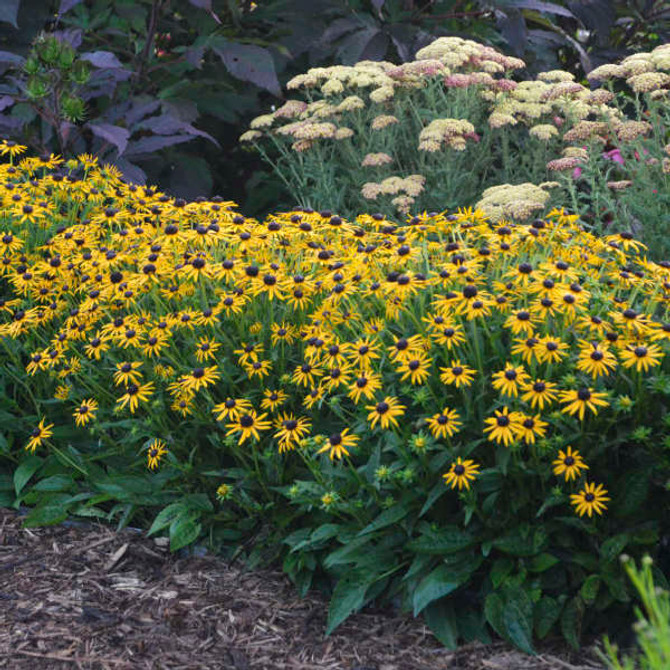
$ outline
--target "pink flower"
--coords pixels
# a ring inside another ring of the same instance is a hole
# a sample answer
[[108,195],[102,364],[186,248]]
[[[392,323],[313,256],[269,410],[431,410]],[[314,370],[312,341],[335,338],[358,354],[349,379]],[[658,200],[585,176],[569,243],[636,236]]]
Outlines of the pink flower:
[[615,148],[602,154],[604,157],[622,165],[626,163],[619,149]]
[[577,179],[581,176],[582,172],[582,168],[578,167],[576,167],[573,171],[572,175],[573,179]]

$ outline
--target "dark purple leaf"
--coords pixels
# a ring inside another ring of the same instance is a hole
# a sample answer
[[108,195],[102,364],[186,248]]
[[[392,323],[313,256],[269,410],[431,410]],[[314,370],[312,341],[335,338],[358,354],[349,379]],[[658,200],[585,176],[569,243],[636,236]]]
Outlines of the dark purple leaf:
[[154,136],[142,138],[129,144],[125,154],[127,157],[153,153],[167,147],[189,141],[193,139],[194,135],[182,134],[184,135],[162,136]]
[[612,0],[582,0],[567,3],[568,7],[587,29],[592,30],[598,33],[602,41],[606,42],[608,34],[616,19],[616,12],[613,6]]
[[123,173],[124,179],[129,182],[140,184],[145,184],[147,180],[147,175],[140,167],[122,158],[118,158],[111,162]]
[[147,98],[137,98],[132,106],[125,116],[126,122],[129,127],[133,126],[142,119],[158,110],[160,106],[160,101]]
[[89,62],[96,67],[100,68],[123,69],[123,65],[113,53],[106,51],[96,51],[94,52],[88,52],[81,55],[81,59]]
[[416,36],[412,26],[405,24],[395,24],[389,27],[389,33],[400,58],[403,62],[407,62],[411,60],[415,52],[415,47],[414,47]]
[[366,49],[371,43],[381,32],[379,28],[375,27],[366,27],[354,33],[343,40],[340,45],[337,52],[341,59],[343,64],[348,65],[352,65],[360,60]]
[[130,133],[127,129],[122,127],[104,123],[93,124],[89,123],[88,126],[90,128],[94,135],[116,146],[119,155],[123,154],[126,149],[130,135]]
[[137,130],[148,130],[158,135],[175,135],[181,133],[185,133],[194,136],[204,137],[219,146],[217,141],[209,134],[196,128],[190,124],[181,120],[174,116],[163,114],[164,115],[150,117],[136,125]]
[[0,111],[2,111],[8,107],[14,104],[14,98],[11,96],[5,95],[1,97],[0,98]]
[[24,58],[18,55],[11,52],[4,51],[0,51],[0,64],[5,64],[10,65],[19,66],[23,64],[25,60]]
[[17,17],[21,0],[0,0],[0,22],[8,23],[12,25],[16,28],[18,28]]
[[8,115],[0,114],[0,133],[4,136],[9,136],[20,131],[27,122],[25,119],[18,118]]
[[205,50],[205,46],[193,46],[184,51],[184,57],[187,62],[194,67],[198,69],[202,69],[202,61],[204,54]]
[[72,9],[74,7],[79,4],[83,0],[61,0],[58,12],[61,16]]
[[512,8],[508,8],[506,12],[499,10],[495,10],[495,14],[498,28],[508,43],[511,49],[516,56],[522,56],[524,52],[527,39],[527,28],[525,20],[520,10]]
[[368,42],[360,56],[360,60],[369,60],[378,61],[383,59],[386,54],[390,40],[386,34],[380,31]]
[[378,15],[381,16],[381,9],[385,3],[385,0],[371,0],[371,3],[375,10],[376,10]]
[[267,90],[279,97],[281,96],[281,88],[276,74],[274,62],[270,53],[267,49],[254,45],[249,45],[232,42],[220,38],[213,47],[214,52],[221,58],[229,73],[234,77],[243,81],[247,81]]
[[196,7],[210,11],[212,10],[212,0],[189,0],[190,4]]
[[570,18],[574,18],[573,12],[566,8],[551,2],[546,2],[539,0],[507,0],[505,3],[505,7],[514,7],[522,9],[527,9],[539,12],[549,13]]
[[52,32],[52,35],[60,41],[69,43],[74,49],[78,49],[82,42],[83,36],[83,31],[80,29],[71,28],[66,30]]
[[329,43],[338,39],[346,34],[361,29],[361,22],[352,18],[341,18],[330,23],[320,38],[319,42],[324,43]]

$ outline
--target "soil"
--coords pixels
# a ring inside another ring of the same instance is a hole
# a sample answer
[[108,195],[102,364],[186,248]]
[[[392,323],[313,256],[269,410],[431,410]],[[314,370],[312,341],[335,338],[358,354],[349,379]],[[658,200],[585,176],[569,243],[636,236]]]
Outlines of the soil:
[[65,525],[25,530],[15,511],[0,509],[0,667],[13,670],[75,668],[120,670],[131,669],[318,670],[603,670],[592,651],[586,650],[575,656],[560,647],[548,648],[532,658],[502,643],[465,645],[454,652],[443,648],[419,619],[370,609],[353,616],[330,637],[324,637],[327,601],[317,593],[301,599],[289,581],[278,571],[245,569],[243,565],[230,564],[214,556],[179,558],[170,554],[164,543],[128,529],[118,532],[99,524]]

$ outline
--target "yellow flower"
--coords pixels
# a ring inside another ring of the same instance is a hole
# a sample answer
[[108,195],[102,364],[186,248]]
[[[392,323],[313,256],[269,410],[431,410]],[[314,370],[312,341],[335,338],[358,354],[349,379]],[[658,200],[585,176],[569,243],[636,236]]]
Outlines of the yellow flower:
[[83,401],[77,408],[73,414],[77,426],[85,426],[89,421],[93,420],[98,409],[98,404],[95,399],[91,398]]
[[321,449],[316,452],[319,454],[328,452],[331,460],[337,459],[341,459],[345,456],[349,455],[348,449],[356,446],[359,440],[359,437],[350,433],[347,427],[343,431],[331,434]]
[[477,371],[461,363],[460,359],[450,361],[449,367],[440,367],[441,374],[440,379],[445,385],[455,385],[457,388],[470,386]]
[[515,366],[511,363],[507,363],[504,370],[497,372],[492,375],[493,382],[492,384],[493,388],[510,397],[517,397],[520,386],[526,384],[530,378],[528,374],[522,366]]
[[257,441],[260,439],[260,431],[268,430],[271,426],[271,422],[266,419],[267,414],[265,413],[258,415],[254,409],[242,413],[227,426],[226,436],[234,435],[239,432],[238,445],[251,438]]
[[435,414],[427,420],[428,426],[434,438],[441,438],[450,437],[460,430],[462,424],[457,410],[446,407],[441,412]]
[[475,477],[479,474],[480,465],[476,464],[473,460],[463,460],[459,456],[454,464],[452,464],[450,470],[443,476],[446,485],[450,485],[453,490],[457,485],[460,492],[464,488],[469,490],[471,481],[474,481]]
[[513,424],[514,416],[509,414],[509,410],[506,406],[501,410],[494,410],[494,416],[485,419],[486,428],[484,430],[484,434],[488,433],[488,439],[499,444],[503,444],[506,448],[516,441],[516,432]]
[[147,448],[147,467],[152,470],[155,470],[158,466],[162,458],[168,451],[164,442],[159,439],[154,439]]
[[583,387],[577,390],[561,391],[559,400],[565,404],[561,411],[572,416],[577,414],[580,420],[584,420],[586,409],[590,410],[595,416],[598,412],[598,407],[606,407],[610,404],[605,400],[607,393],[601,392],[595,392],[592,388]]
[[375,405],[369,405],[365,408],[369,410],[368,419],[373,430],[378,422],[379,422],[382,429],[386,429],[398,426],[398,417],[403,416],[406,407],[398,402],[398,398],[386,396],[384,400],[379,402]]
[[576,513],[581,517],[587,514],[590,518],[594,513],[601,515],[607,508],[606,503],[611,499],[605,495],[609,492],[600,484],[596,485],[593,483],[585,483],[584,487],[576,494],[571,495],[571,503],[575,508]]
[[566,482],[578,478],[581,474],[581,470],[588,469],[588,465],[583,460],[578,450],[573,451],[571,446],[568,446],[565,452],[559,449],[559,457],[552,462],[553,468],[553,473],[558,476],[564,475]]
[[37,427],[33,429],[30,435],[30,438],[25,448],[32,453],[34,453],[37,447],[42,445],[45,441],[53,435],[52,427],[53,428],[55,424],[45,424],[45,419],[42,417]]
[[663,357],[663,353],[658,345],[652,344],[645,345],[639,344],[638,346],[630,345],[621,351],[620,355],[622,360],[622,365],[627,368],[634,367],[638,372],[642,371],[647,372],[650,368],[659,366]]

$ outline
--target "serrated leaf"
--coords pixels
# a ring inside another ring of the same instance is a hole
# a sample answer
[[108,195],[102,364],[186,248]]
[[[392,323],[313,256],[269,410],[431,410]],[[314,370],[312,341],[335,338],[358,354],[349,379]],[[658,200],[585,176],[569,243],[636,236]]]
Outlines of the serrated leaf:
[[580,595],[586,604],[592,604],[597,596],[601,580],[599,575],[590,575],[583,583],[580,589]]
[[536,653],[533,648],[532,644],[533,608],[531,600],[522,588],[520,588],[505,593],[505,600],[503,611],[505,637],[520,650],[532,655]]
[[365,603],[366,591],[375,580],[375,575],[367,571],[353,571],[339,580],[334,590],[329,607],[326,635],[330,635],[333,631],[353,613],[361,609]]
[[489,574],[494,589],[496,589],[502,584],[506,577],[510,574],[514,567],[514,561],[508,557],[503,557],[496,560],[493,565]]
[[503,614],[504,605],[502,597],[497,592],[492,592],[486,597],[484,610],[486,619],[489,624],[493,629],[497,633],[502,637],[505,637],[504,617]]
[[583,612],[583,606],[580,598],[576,596],[569,601],[565,607],[561,616],[561,630],[563,635],[566,640],[575,650],[579,649],[579,642],[581,623]]
[[365,535],[376,531],[398,522],[402,519],[407,516],[408,510],[403,504],[397,504],[385,510],[374,520],[358,533],[359,536]]
[[559,602],[553,598],[548,596],[544,596],[535,604],[533,616],[535,629],[538,638],[542,639],[547,635],[559,618],[562,608]]
[[437,639],[448,649],[456,649],[458,637],[458,619],[455,614],[454,609],[452,604],[443,600],[434,602],[427,606],[423,614],[426,623]]
[[409,542],[407,546],[408,550],[418,553],[436,555],[456,553],[473,545],[475,541],[473,536],[461,530],[454,526],[451,526],[431,534],[423,536]]
[[99,51],[83,53],[80,57],[81,59],[89,62],[96,67],[102,69],[106,68],[113,69],[123,69],[123,65],[114,53],[108,51],[100,50]]
[[193,543],[199,536],[201,532],[201,524],[194,518],[192,514],[178,517],[170,526],[169,534],[171,551],[175,551],[188,545]]
[[627,533],[621,533],[610,538],[603,543],[600,548],[600,555],[603,561],[610,562],[616,559],[622,552],[631,539]]
[[44,461],[41,458],[35,455],[29,455],[16,469],[13,478],[14,486],[14,490],[17,496],[18,496],[26,484],[40,467]]
[[172,503],[160,511],[153,522],[146,535],[150,536],[169,526],[178,516],[184,512],[183,506],[179,503]]
[[427,606],[432,602],[452,592],[468,581],[471,571],[455,571],[447,565],[440,565],[422,580],[416,588],[413,595],[413,609],[415,617]]
[[543,553],[536,556],[532,557],[528,563],[528,569],[532,572],[536,572],[540,573],[545,571],[557,564],[560,560],[555,556],[548,553]]
[[81,2],[83,0],[61,0],[59,8],[58,13],[61,16],[69,11]]

